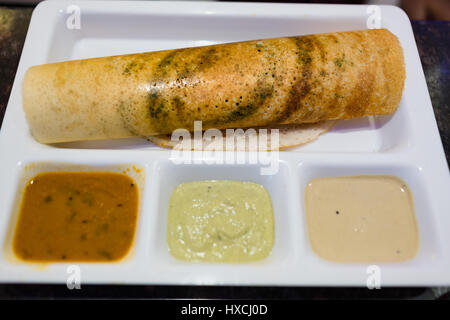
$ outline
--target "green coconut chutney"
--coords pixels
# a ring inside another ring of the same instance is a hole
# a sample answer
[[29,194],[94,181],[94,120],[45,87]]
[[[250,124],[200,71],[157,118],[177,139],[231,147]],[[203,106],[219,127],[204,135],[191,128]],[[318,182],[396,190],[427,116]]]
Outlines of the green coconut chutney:
[[213,181],[200,181],[181,184],[172,193],[169,206],[167,240],[170,253],[177,259],[189,261],[240,263],[254,261],[266,258],[272,250],[274,239],[274,221],[272,203],[268,192],[264,187],[256,183],[235,181]]

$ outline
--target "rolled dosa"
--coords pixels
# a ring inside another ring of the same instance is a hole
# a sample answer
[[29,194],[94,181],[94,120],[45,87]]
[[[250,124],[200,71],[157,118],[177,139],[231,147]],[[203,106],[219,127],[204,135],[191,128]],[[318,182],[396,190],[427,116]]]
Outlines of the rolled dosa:
[[400,101],[405,77],[403,53],[397,38],[389,30],[377,29],[250,41],[208,46],[80,60],[34,66],[27,71],[23,83],[23,107],[33,136],[41,143],[51,143],[84,140],[107,139],[168,134],[179,128],[193,130],[194,120],[202,120],[203,129],[214,128],[220,129],[229,128],[272,126],[276,124],[298,124],[394,113]]

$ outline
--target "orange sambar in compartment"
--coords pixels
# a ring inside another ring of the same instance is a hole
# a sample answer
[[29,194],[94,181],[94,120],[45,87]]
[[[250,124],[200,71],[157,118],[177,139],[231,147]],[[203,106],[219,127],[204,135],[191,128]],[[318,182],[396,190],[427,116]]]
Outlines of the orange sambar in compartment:
[[101,262],[119,260],[125,256],[132,244],[136,225],[138,206],[138,189],[133,179],[124,174],[105,172],[45,172],[37,175],[28,181],[24,191],[19,215],[13,242],[13,249],[16,256],[25,261],[40,262],[57,262],[70,261]]

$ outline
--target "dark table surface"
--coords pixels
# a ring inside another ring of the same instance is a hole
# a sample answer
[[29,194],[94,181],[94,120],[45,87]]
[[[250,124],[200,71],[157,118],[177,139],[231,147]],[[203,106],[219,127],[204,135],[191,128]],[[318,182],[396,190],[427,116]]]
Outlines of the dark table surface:
[[[365,288],[324,288],[286,287],[257,287],[171,286],[82,286],[82,290],[68,290],[65,285],[34,285],[12,284],[0,285],[0,299],[68,298],[72,297],[83,298],[221,298],[250,299],[324,299],[328,298],[341,299],[373,298],[394,299],[450,299],[449,288],[384,288],[380,290],[369,290]],[[449,102],[450,87],[449,60],[450,45],[449,40],[450,22],[412,21],[414,32],[435,114],[448,162],[450,155],[450,109]],[[32,11],[30,7],[22,7],[0,6],[0,125],[6,108],[27,30]]]

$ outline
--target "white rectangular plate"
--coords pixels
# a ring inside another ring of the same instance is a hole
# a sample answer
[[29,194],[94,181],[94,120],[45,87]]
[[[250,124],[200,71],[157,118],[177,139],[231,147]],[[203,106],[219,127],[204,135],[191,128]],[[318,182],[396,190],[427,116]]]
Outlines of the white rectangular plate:
[[[418,255],[412,260],[404,263],[380,264],[382,286],[402,285],[450,285],[450,178],[410,23],[405,13],[396,7],[380,6],[381,27],[391,30],[399,39],[404,50],[407,76],[401,105],[396,113],[390,117],[343,121],[313,143],[279,154],[278,173],[271,176],[260,175],[260,166],[255,164],[226,165],[210,164],[175,165],[170,159],[170,151],[161,149],[141,139],[66,144],[58,147],[39,144],[31,136],[22,110],[21,84],[25,71],[32,65],[74,59],[283,36],[365,29],[369,15],[365,6],[214,3],[210,2],[162,2],[54,1],[41,3],[34,11],[0,135],[0,240],[2,244],[0,259],[0,282],[41,282],[66,283],[68,263],[37,265],[16,261],[11,255],[11,236],[25,179],[37,168],[60,169],[77,167],[86,170],[119,168],[132,164],[142,167],[141,201],[135,240],[129,256],[119,263],[79,263],[83,283],[146,284],[306,285],[346,285],[365,286],[369,275],[366,264],[342,264],[327,262],[317,257],[310,248],[306,232],[303,196],[306,183],[313,177],[364,174],[392,174],[400,177],[408,183],[413,193],[419,229],[420,245]],[[230,179],[257,182],[266,187],[273,201],[275,220],[275,244],[272,254],[263,262],[245,264],[194,264],[177,261],[169,255],[166,242],[167,207],[170,193],[179,183],[204,179]],[[77,6],[81,12],[80,29],[71,29],[66,26],[73,5]]]

